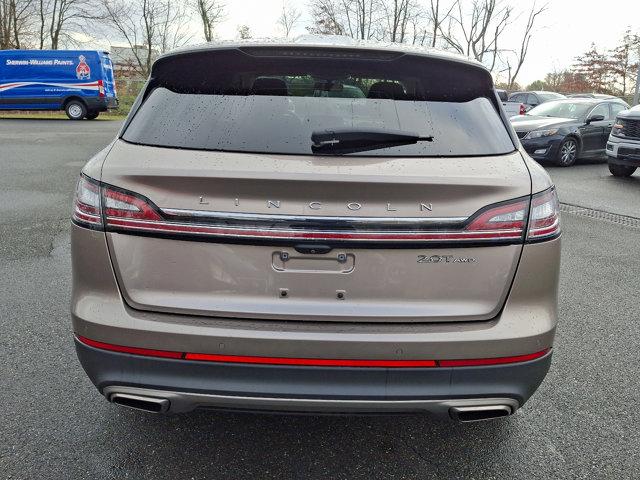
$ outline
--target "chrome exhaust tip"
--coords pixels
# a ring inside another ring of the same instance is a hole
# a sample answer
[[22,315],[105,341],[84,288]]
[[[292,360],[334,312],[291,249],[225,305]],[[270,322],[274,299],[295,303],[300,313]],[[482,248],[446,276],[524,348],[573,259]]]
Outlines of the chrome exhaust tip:
[[109,396],[109,401],[118,405],[137,410],[155,413],[164,413],[168,411],[170,404],[168,399],[129,394],[125,393],[114,393]]
[[474,422],[490,420],[510,416],[515,412],[510,405],[485,405],[483,406],[471,406],[451,407],[449,411],[451,418],[460,422]]

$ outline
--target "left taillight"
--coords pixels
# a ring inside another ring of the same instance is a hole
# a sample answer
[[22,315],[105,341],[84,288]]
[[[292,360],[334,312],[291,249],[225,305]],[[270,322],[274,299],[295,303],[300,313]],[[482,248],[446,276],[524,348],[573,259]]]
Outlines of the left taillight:
[[113,186],[105,185],[82,174],[77,181],[72,218],[75,223],[86,227],[103,229],[104,225],[117,227],[127,226],[129,221],[135,220],[158,221],[163,219],[155,208],[146,199],[131,192],[125,191]]
[[72,218],[74,222],[85,227],[102,229],[103,225],[102,220],[101,210],[100,187],[97,181],[83,175],[81,175],[77,182],[73,205],[73,209]]

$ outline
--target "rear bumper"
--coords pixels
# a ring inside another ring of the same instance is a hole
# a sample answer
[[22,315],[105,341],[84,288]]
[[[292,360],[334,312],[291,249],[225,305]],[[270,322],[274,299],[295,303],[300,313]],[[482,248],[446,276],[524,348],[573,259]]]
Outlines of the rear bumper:
[[110,400],[114,392],[168,399],[167,412],[186,412],[198,408],[262,411],[337,413],[430,413],[444,417],[449,416],[450,408],[458,406],[507,405],[514,411],[525,403],[545,377],[551,362],[551,352],[536,360],[514,364],[472,367],[434,368],[366,368],[285,366],[279,365],[244,365],[146,357],[97,349],[76,340],[76,350],[81,363],[87,374],[102,394]]
[[99,111],[101,112],[106,111],[109,109],[114,109],[118,107],[118,101],[117,97],[83,97],[83,100],[86,102],[88,110]]

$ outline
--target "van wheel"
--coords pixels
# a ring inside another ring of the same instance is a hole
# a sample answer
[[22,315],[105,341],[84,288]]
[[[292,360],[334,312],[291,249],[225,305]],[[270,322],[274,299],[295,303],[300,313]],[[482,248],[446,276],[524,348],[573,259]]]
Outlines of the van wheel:
[[572,138],[566,138],[561,144],[558,151],[555,163],[559,166],[563,167],[567,167],[571,166],[575,163],[578,156],[578,144],[576,140]]
[[91,111],[87,113],[85,117],[86,119],[91,120],[95,119],[99,116],[99,112],[97,111]]
[[66,104],[65,109],[66,114],[70,120],[80,120],[84,118],[87,114],[87,110],[85,105],[81,101],[75,100],[71,100]]
[[631,166],[613,164],[609,163],[608,167],[610,172],[613,176],[620,177],[628,177],[632,175],[635,171],[637,167]]

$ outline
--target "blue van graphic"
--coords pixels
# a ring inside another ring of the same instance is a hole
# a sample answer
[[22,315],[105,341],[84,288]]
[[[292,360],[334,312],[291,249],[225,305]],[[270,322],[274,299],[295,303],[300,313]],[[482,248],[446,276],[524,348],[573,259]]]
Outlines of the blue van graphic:
[[75,120],[96,118],[100,112],[117,107],[118,103],[112,65],[108,52],[98,51],[54,50],[2,50],[0,54],[0,110],[64,110],[69,118]]

